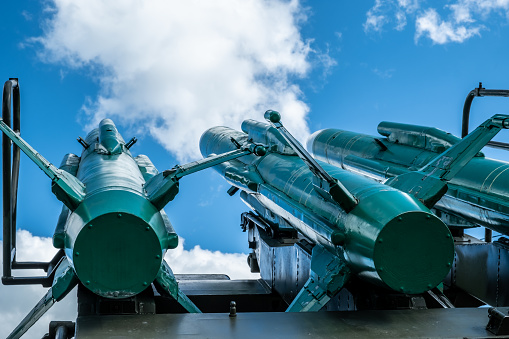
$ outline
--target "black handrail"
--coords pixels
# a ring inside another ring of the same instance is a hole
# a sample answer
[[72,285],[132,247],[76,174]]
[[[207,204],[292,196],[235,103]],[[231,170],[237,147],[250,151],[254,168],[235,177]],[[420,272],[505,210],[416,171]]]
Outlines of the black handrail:
[[[19,149],[15,144],[11,154],[11,140],[4,135],[2,137],[2,160],[3,182],[3,273],[3,277],[12,277],[12,263],[15,259],[16,229],[15,209],[17,198],[17,188],[19,169]],[[20,129],[20,95],[18,79],[12,78],[5,82],[3,90],[2,117],[4,123],[11,127],[11,101],[13,101],[12,119],[17,127],[17,133]],[[11,155],[16,156],[15,148],[18,155],[11,168]],[[16,172],[12,171],[16,168]]]
[[[463,111],[462,124],[462,138],[469,134],[469,123],[470,111],[472,102],[475,97],[491,96],[496,97],[509,97],[509,90],[490,89],[486,89],[482,87],[482,82],[480,82],[479,87],[474,89],[470,91],[465,100]],[[504,142],[490,141],[487,146],[500,149],[509,150],[509,144]]]
[[[40,284],[46,287],[51,286],[54,274],[54,270],[64,255],[64,251],[60,250],[50,262],[20,262],[16,261],[16,230],[17,208],[17,198],[19,178],[20,158],[20,150],[18,146],[11,143],[11,140],[3,134],[2,137],[2,160],[3,182],[3,269],[2,284],[7,285]],[[17,78],[10,78],[4,85],[3,91],[2,110],[2,119],[10,128],[12,123],[12,128],[16,133],[20,134],[20,90],[19,83]],[[11,274],[13,269],[42,269],[48,274],[45,276],[19,277],[15,277]]]

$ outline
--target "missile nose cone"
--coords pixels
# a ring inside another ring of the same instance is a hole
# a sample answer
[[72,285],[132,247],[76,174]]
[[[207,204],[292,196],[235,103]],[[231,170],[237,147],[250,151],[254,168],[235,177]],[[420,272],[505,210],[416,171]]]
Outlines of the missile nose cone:
[[99,143],[109,152],[107,153],[113,154],[118,153],[119,149],[121,152],[121,144],[123,141],[115,125],[111,119],[103,119],[99,125]]
[[313,145],[314,147],[315,139],[325,130],[318,130],[309,136],[306,143],[306,147],[309,153],[315,156],[314,149]]

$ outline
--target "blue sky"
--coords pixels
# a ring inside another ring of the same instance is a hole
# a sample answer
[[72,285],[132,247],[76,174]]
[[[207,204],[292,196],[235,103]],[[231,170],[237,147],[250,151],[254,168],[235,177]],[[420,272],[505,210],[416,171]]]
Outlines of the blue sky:
[[[217,30],[218,34],[211,34],[212,43],[194,38],[201,33],[192,19],[172,26],[165,32],[141,37],[125,28],[151,17],[125,14],[139,5],[129,1],[115,9],[107,6],[95,21],[85,17],[95,1],[82,3],[74,11],[68,1],[30,1],[6,3],[1,14],[2,55],[0,65],[1,79],[20,78],[22,101],[22,135],[42,154],[58,166],[65,152],[81,153],[76,137],[85,136],[89,128],[102,116],[111,116],[126,140],[135,135],[140,141],[132,148],[134,154],[147,154],[160,171],[196,158],[200,131],[218,124],[229,124],[237,128],[243,118],[261,119],[264,109],[280,110],[289,129],[303,139],[310,132],[331,126],[375,135],[377,123],[386,120],[435,126],[459,135],[461,111],[466,94],[481,81],[488,88],[508,88],[507,48],[509,3],[488,1],[482,7],[473,1],[401,1],[319,1],[255,6],[252,15],[262,17],[252,24],[244,24],[228,16],[233,14],[218,7],[231,5],[230,1],[219,2],[207,10],[225,17],[230,24],[221,26],[212,20],[203,22],[205,32]],[[214,171],[208,170],[181,180],[181,192],[166,209],[179,235],[185,238],[186,246],[231,252],[248,252],[247,242],[239,227],[240,213],[247,210],[238,197],[229,197],[226,193],[228,186]],[[60,210],[60,204],[50,191],[49,181],[27,158],[23,158],[19,198],[19,226],[39,236],[51,236]],[[507,99],[475,99],[472,109],[473,124],[478,123],[493,113],[506,113]],[[173,18],[172,11],[199,15],[200,5],[162,5],[166,14],[155,18],[151,26],[164,25]],[[281,40],[259,41],[283,30],[289,31]],[[246,91],[236,91],[238,86],[225,84],[230,79],[246,87]],[[253,70],[245,72],[245,79],[230,77],[229,73],[243,73],[245,68]],[[179,100],[188,93],[192,99],[174,104],[171,93]],[[182,47],[184,37],[199,46]],[[225,67],[217,72],[208,71],[208,59],[213,67]],[[243,8],[239,5],[236,12],[241,19]],[[174,129],[167,126],[179,121],[180,125]],[[107,25],[108,14],[116,24]],[[194,132],[180,135],[187,127]],[[181,58],[177,56],[182,50],[188,53]],[[146,57],[166,53],[164,57]],[[187,90],[180,93],[180,83]],[[223,40],[213,40],[220,34]],[[223,105],[231,100],[232,106]]]
[[[486,88],[508,89],[509,0],[469,0],[267,1],[260,0],[174,1],[25,0],[4,3],[0,15],[0,79],[20,78],[22,102],[22,136],[56,166],[67,152],[80,153],[82,149],[75,139],[86,134],[102,117],[111,117],[126,140],[135,135],[139,141],[132,149],[133,154],[147,154],[160,171],[199,157],[198,144],[200,135],[206,128],[224,124],[238,129],[242,120],[249,118],[261,120],[266,109],[279,110],[288,129],[304,142],[310,132],[330,127],[375,134],[378,123],[385,120],[434,126],[459,135],[463,103],[468,92],[482,81]],[[226,182],[212,169],[181,179],[181,193],[165,208],[177,232],[185,241],[185,250],[180,247],[166,257],[176,272],[228,273],[235,277],[248,277],[244,256],[226,253],[249,253],[246,236],[239,228],[240,214],[247,209],[237,196],[228,197]],[[50,242],[61,206],[51,192],[49,179],[24,156],[21,166],[18,226],[30,232],[19,232],[20,260],[48,260],[52,255]],[[0,287],[0,337],[5,337],[45,292],[38,286]],[[60,303],[27,334],[26,338],[41,338],[50,319],[74,319],[76,298],[72,295]],[[477,98],[472,105],[472,127],[495,113],[507,113],[508,99]],[[505,152],[487,153],[508,160]],[[508,134],[502,132],[502,140],[508,140]]]

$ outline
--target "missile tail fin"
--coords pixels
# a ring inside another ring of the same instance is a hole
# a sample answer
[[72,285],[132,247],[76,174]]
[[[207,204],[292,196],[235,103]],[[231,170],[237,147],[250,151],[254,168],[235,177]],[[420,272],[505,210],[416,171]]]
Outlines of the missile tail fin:
[[406,173],[388,180],[386,184],[411,194],[421,201],[429,208],[433,207],[436,202],[447,192],[447,182],[451,180],[500,130],[509,128],[509,115],[495,115],[486,121],[460,141],[449,148],[423,167],[417,171]]
[[157,287],[172,297],[183,307],[190,313],[202,313],[201,311],[180,289],[171,269],[164,259],[160,270],[155,281]]
[[62,259],[55,275],[55,278],[52,286],[45,295],[10,334],[6,339],[18,339],[36,323],[54,304],[54,303],[63,299],[77,284],[78,280],[73,270],[66,259]]

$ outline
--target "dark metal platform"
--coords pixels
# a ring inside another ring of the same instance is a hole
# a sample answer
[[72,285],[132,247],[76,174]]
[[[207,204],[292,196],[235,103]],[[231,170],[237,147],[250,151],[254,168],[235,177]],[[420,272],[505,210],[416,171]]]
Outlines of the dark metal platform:
[[76,339],[117,338],[222,338],[241,338],[245,339],[276,338],[446,338],[509,338],[502,336],[496,336],[485,329],[488,319],[488,308],[457,308],[451,309],[338,312],[292,313],[269,312],[261,313],[238,313],[236,318],[232,318],[226,313],[204,314],[174,314],[118,316],[88,316],[77,318]]

